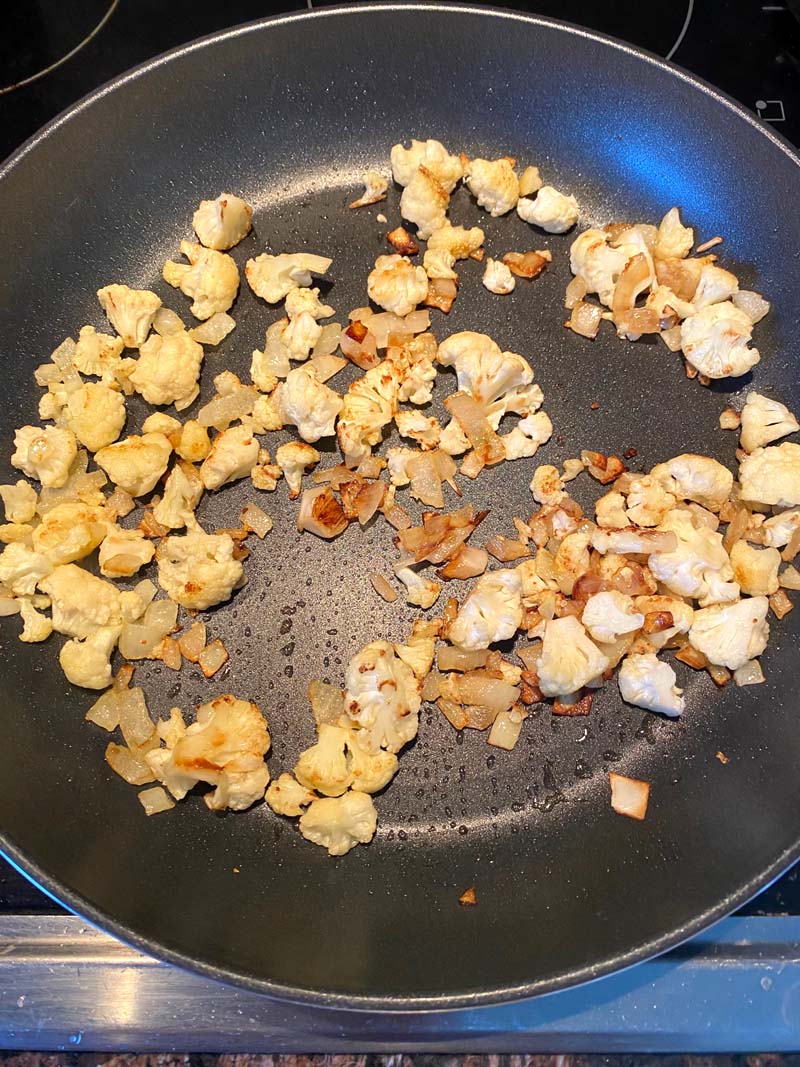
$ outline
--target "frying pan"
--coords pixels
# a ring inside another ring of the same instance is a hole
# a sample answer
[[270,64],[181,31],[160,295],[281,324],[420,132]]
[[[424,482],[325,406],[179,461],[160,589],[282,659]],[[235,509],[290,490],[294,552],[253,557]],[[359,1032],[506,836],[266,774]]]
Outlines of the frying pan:
[[[798,408],[800,396],[794,347],[800,302],[791,270],[800,242],[798,161],[786,145],[717,92],[658,60],[603,37],[549,21],[469,7],[385,5],[278,18],[217,35],[158,58],[93,94],[22,148],[0,174],[3,385],[2,440],[36,415],[32,368],[85,322],[103,324],[93,293],[111,280],[151,288],[188,316],[185,300],[160,281],[161,265],[190,233],[191,212],[199,199],[233,189],[255,205],[255,232],[233,252],[240,265],[256,252],[307,249],[334,258],[328,298],[341,314],[365,301],[365,273],[386,245],[376,208],[345,210],[365,168],[386,168],[391,144],[415,136],[440,136],[453,150],[538,164],[547,180],[578,195],[584,225],[621,218],[655,220],[677,203],[702,239],[723,234],[724,263],[773,302],[773,312],[756,330],[763,358],[751,378],[702,389],[661,345],[621,343],[608,331],[592,346],[562,329],[570,236],[537,235],[514,216],[490,221],[462,191],[454,199],[452,218],[485,225],[489,253],[548,247],[553,269],[503,299],[482,289],[478,264],[463,265],[461,293],[448,320],[436,314],[435,333],[479,328],[532,361],[556,430],[537,460],[505,464],[464,487],[464,500],[492,510],[480,535],[510,530],[512,514],[530,512],[528,485],[535,462],[559,463],[587,446],[605,452],[639,450],[631,465],[644,469],[681,451],[699,451],[734,464],[735,436],[717,429],[721,408],[752,384]],[[541,993],[596,977],[673,946],[740,904],[784,870],[800,854],[796,646],[798,612],[774,627],[760,688],[716,690],[708,677],[677,667],[688,698],[684,719],[675,723],[622,704],[613,685],[602,691],[588,719],[564,720],[534,712],[514,752],[491,750],[481,733],[456,734],[433,707],[423,713],[419,738],[401,758],[398,778],[377,800],[380,823],[375,842],[333,861],[262,805],[244,815],[211,815],[196,796],[159,818],[144,818],[133,791],[102,762],[106,736],[81,720],[93,698],[63,681],[53,645],[29,648],[4,628],[2,679],[2,846],[5,856],[65,904],[123,939],[170,961],[283,998],[364,1009],[402,1010],[461,1006]],[[270,721],[274,777],[314,736],[304,692],[314,676],[340,682],[348,658],[374,637],[402,638],[413,615],[372,595],[366,576],[395,558],[386,524],[348,532],[332,544],[294,533],[295,507],[281,490],[262,500],[276,527],[247,563],[249,582],[230,603],[203,616],[232,653],[229,666],[211,682],[145,662],[136,669],[153,711],[187,710],[225,690],[259,701]],[[206,361],[203,401],[219,368],[246,375],[250,353],[277,314],[243,292],[234,311],[238,328]],[[608,768],[652,782],[648,819],[640,823],[614,815],[609,806]],[[205,501],[199,518],[208,527],[229,525],[254,490],[239,482]],[[431,411],[454,386],[443,371]],[[458,896],[475,885],[478,906],[459,908]],[[391,222],[398,219],[396,190],[382,207]],[[587,507],[593,494],[585,478],[573,485]],[[143,415],[132,401],[129,431]]]

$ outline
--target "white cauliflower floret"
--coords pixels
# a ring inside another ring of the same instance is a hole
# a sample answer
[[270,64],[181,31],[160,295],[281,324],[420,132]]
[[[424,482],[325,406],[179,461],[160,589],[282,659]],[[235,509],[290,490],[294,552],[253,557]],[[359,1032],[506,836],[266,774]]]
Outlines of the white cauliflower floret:
[[719,604],[696,611],[689,633],[690,644],[705,655],[710,663],[735,670],[761,655],[766,647],[770,629],[766,619],[769,603],[767,597],[759,596],[737,601],[731,604]]
[[19,541],[6,546],[0,554],[0,584],[19,596],[24,595],[30,596],[34,594],[36,587],[40,580],[48,576],[53,570],[52,561]]
[[148,753],[146,759],[157,778],[166,786],[176,799],[182,799],[196,782],[205,782],[215,786],[215,790],[203,798],[211,810],[244,810],[263,797],[270,777],[263,758],[271,743],[265,719],[257,705],[226,694],[198,708],[197,719],[176,742],[172,749],[158,749]]
[[81,328],[72,361],[72,366],[82,374],[101,377],[106,380],[114,380],[120,364],[124,343],[122,338],[97,332],[94,327],[88,325]]
[[352,658],[347,668],[345,686],[345,711],[348,717],[362,728],[361,737],[371,752],[383,748],[396,753],[418,733],[421,682],[417,680],[412,669],[396,655],[392,645],[385,641],[375,641],[366,646]]
[[75,685],[94,690],[104,689],[111,685],[113,679],[110,659],[119,638],[121,630],[121,626],[111,626],[97,628],[83,640],[70,640],[65,643],[59,654],[59,661],[68,681]]
[[669,320],[661,325],[668,325],[675,322],[675,316],[681,320],[694,314],[696,309],[693,303],[681,299],[667,285],[657,285],[649,294],[646,299],[645,306],[655,311],[661,320]]
[[97,291],[98,299],[111,324],[123,340],[125,347],[137,348],[146,340],[156,313],[162,305],[161,299],[152,291],[132,289],[125,285],[112,284]]
[[425,299],[428,291],[428,279],[423,267],[413,265],[407,257],[398,254],[378,256],[374,268],[368,277],[368,295],[373,301],[386,310],[403,317],[413,311],[417,305]]
[[654,254],[658,259],[681,259],[686,257],[692,248],[694,241],[694,232],[692,228],[683,225],[680,218],[680,213],[678,207],[672,207],[661,220],[657,233]]
[[[290,358],[297,361],[305,361],[308,357],[319,339],[323,329],[316,321],[311,313],[306,310],[293,317],[280,334],[280,341],[286,349]],[[306,290],[294,290],[301,293]]]
[[[505,352],[487,335],[470,331],[462,331],[445,338],[439,346],[437,359],[441,365],[455,367],[459,391],[467,393],[486,408],[486,415],[495,430],[503,414],[508,410],[518,410],[517,400],[528,402],[529,410],[535,411],[541,403],[541,392],[536,385],[530,390],[525,389],[533,380],[532,368],[523,357],[515,353]],[[507,395],[512,406],[502,403],[490,408],[494,403]]]
[[361,744],[361,732],[356,730],[348,730],[347,748],[352,780],[352,788],[359,792],[373,794],[385,788],[397,772],[398,766],[398,757],[393,753],[381,750],[373,752]]
[[210,249],[226,251],[240,242],[251,230],[252,207],[242,199],[232,193],[223,193],[214,200],[202,200],[193,215],[193,227],[201,244]]
[[67,428],[50,426],[38,427],[28,425],[16,430],[14,440],[15,450],[11,458],[11,464],[32,478],[38,479],[45,488],[61,488],[68,481],[71,466],[77,455],[77,444],[73,432]]
[[731,548],[730,557],[735,579],[743,593],[751,596],[770,595],[779,589],[778,573],[781,562],[780,552],[775,548],[769,547],[761,549],[753,547],[743,540],[739,540]]
[[543,186],[538,191],[535,200],[520,198],[516,204],[518,214],[525,222],[534,224],[551,233],[564,233],[577,223],[579,215],[579,207],[575,196],[562,194],[552,186]]
[[197,319],[204,320],[219,312],[225,312],[232,306],[239,288],[239,275],[237,266],[231,256],[189,241],[183,240],[180,246],[181,254],[189,260],[189,265],[167,260],[162,271],[165,281],[182,292],[193,300],[190,310]]
[[180,421],[164,412],[156,411],[145,418],[142,424],[142,433],[147,433],[154,432],[161,433],[170,438],[174,433],[180,438],[183,427]]
[[493,217],[498,217],[508,213],[515,207],[519,198],[519,180],[514,170],[513,164],[507,157],[493,161],[477,158],[469,161],[466,173],[466,183],[470,191],[476,198],[479,206],[487,211]]
[[[289,351],[283,341],[283,334],[288,324],[285,317],[271,324],[266,330],[264,350],[252,350],[250,373],[252,381],[261,392],[271,393],[277,384],[280,377],[284,377],[290,372]],[[302,293],[306,290],[295,290]]]
[[596,593],[587,600],[581,619],[583,625],[594,640],[601,643],[611,643],[620,635],[635,632],[644,625],[644,615],[637,611],[632,597],[613,590]]
[[432,335],[426,333],[419,335],[402,347],[399,352],[383,362],[384,369],[391,368],[391,374],[399,376],[397,400],[417,405],[425,404],[430,402],[437,372],[433,362],[433,353],[426,343],[426,339],[431,339]]
[[184,331],[163,337],[155,333],[141,346],[139,359],[128,379],[149,404],[158,405],[175,404],[177,410],[181,410],[189,406],[199,393],[199,378],[204,355],[203,347]]
[[520,420],[514,428],[507,434],[501,436],[507,460],[533,457],[540,446],[548,441],[552,435],[553,429],[552,423],[545,411],[538,411]]
[[282,471],[288,485],[290,499],[296,499],[301,493],[303,472],[320,461],[320,453],[309,444],[297,442],[291,442],[280,446],[276,452],[275,461]]
[[406,602],[426,610],[433,606],[441,593],[441,585],[419,573],[413,567],[408,566],[395,569],[396,577],[406,586]]
[[209,490],[217,489],[226,484],[248,476],[258,460],[259,444],[257,439],[248,427],[239,424],[218,434],[212,443],[211,450],[199,469],[199,474],[205,488]]
[[19,640],[25,643],[39,643],[46,640],[53,632],[52,620],[37,610],[30,597],[18,598],[19,609],[23,622],[23,628]]
[[739,587],[733,581],[733,570],[720,534],[706,527],[695,528],[690,511],[677,509],[668,514],[664,521],[656,529],[661,532],[674,532],[678,538],[678,547],[672,551],[652,553],[648,558],[648,566],[654,577],[675,594],[699,598],[702,606],[718,602],[735,600],[739,594]]
[[791,509],[767,518],[763,524],[762,529],[764,533],[764,543],[769,547],[781,548],[787,545],[796,531],[800,526],[800,509]]
[[125,424],[126,414],[124,399],[121,393],[102,383],[86,383],[68,395],[66,408],[66,425],[75,435],[78,441],[92,453],[112,443],[117,439]]
[[672,617],[673,625],[656,632],[648,633],[647,638],[650,644],[657,648],[663,648],[672,637],[679,633],[688,633],[693,620],[694,610],[690,604],[677,597],[665,595],[641,595],[634,598],[635,610],[643,615],[669,613]]
[[288,773],[282,773],[278,778],[270,783],[265,796],[266,802],[276,814],[291,817],[297,817],[303,814],[303,809],[316,799],[315,794],[302,786]]
[[464,165],[460,156],[450,155],[440,141],[432,139],[421,141],[412,139],[411,148],[406,150],[401,143],[392,146],[390,158],[394,180],[401,186],[406,186],[412,181],[420,166],[425,166],[448,193],[452,192],[456,185],[463,175]]
[[589,637],[579,620],[572,615],[547,621],[541,652],[537,666],[540,691],[546,696],[559,696],[578,692],[582,687],[602,674],[608,666],[608,660]]
[[743,375],[760,361],[759,350],[747,348],[752,336],[752,323],[746,314],[728,301],[705,307],[686,319],[681,325],[681,348],[688,362],[701,373],[712,379]]
[[130,577],[153,559],[155,548],[153,542],[144,537],[143,533],[137,529],[124,529],[114,526],[101,543],[99,554],[99,562],[101,574],[106,577],[113,578]]
[[780,445],[757,449],[742,460],[739,470],[739,480],[741,484],[741,499],[783,507],[800,506],[800,445],[790,442],[785,442]]
[[435,653],[436,640],[439,624],[438,620],[427,621],[418,619],[414,624],[411,634],[405,644],[395,644],[395,653],[411,668],[418,679],[423,679],[430,673]]
[[643,475],[636,478],[631,482],[625,507],[624,516],[628,521],[619,524],[623,526],[629,523],[642,527],[658,526],[675,506],[677,502],[676,496],[666,490],[658,479],[650,475]]
[[234,543],[228,534],[209,535],[198,529],[181,536],[170,536],[161,541],[156,552],[159,583],[171,599],[187,608],[203,610],[228,600],[243,578],[242,563],[233,557]]
[[534,498],[540,505],[557,505],[567,496],[559,469],[551,465],[544,464],[537,467],[535,471],[529,487]]
[[39,588],[51,598],[53,626],[57,632],[73,637],[83,639],[90,637],[98,628],[115,628],[122,624],[120,593],[114,585],[95,576],[75,564],[71,563],[54,568],[50,574],[39,581]]
[[600,302],[611,308],[617,281],[628,260],[639,252],[639,248],[630,244],[624,244],[618,247],[610,247],[610,236],[605,230],[590,228],[579,235],[573,242],[570,249],[570,267],[573,274],[582,278],[586,284],[588,293],[597,293]]
[[520,576],[513,570],[504,569],[485,574],[479,578],[449,628],[448,638],[453,644],[471,650],[488,648],[491,644],[511,638],[522,624],[523,612],[521,597],[522,587]]
[[402,410],[395,413],[395,423],[400,436],[417,441],[423,450],[429,450],[437,447],[441,433],[441,428],[436,418],[432,416],[428,417],[419,411],[411,410]]
[[420,166],[417,171],[403,191],[400,201],[400,212],[403,218],[413,223],[417,228],[419,238],[425,240],[444,224],[450,197],[448,193],[425,166]]
[[347,754],[348,729],[333,725],[322,723],[318,728],[318,740],[313,746],[301,752],[294,770],[294,774],[298,782],[307,788],[328,796],[340,796],[347,790],[352,781],[352,773]]
[[6,520],[10,523],[29,523],[34,517],[39,496],[30,484],[22,480],[18,480],[14,485],[0,485],[0,496],[3,502]]
[[678,717],[685,709],[685,701],[682,696],[682,690],[677,687],[675,672],[668,663],[660,661],[654,653],[628,655],[623,661],[618,674],[619,688],[623,699],[629,704],[672,717]]
[[707,307],[714,304],[729,300],[739,290],[738,279],[732,273],[711,263],[707,263],[702,266],[697,287],[692,299],[692,303],[697,310]]
[[370,448],[381,441],[383,427],[392,421],[397,410],[402,373],[390,360],[385,360],[352,383],[343,398],[339,420],[336,431],[340,448],[348,465],[355,466],[370,454]]
[[442,279],[458,280],[458,273],[454,270],[455,258],[445,249],[435,250],[427,248],[423,256],[423,267],[429,280]]
[[35,528],[31,539],[34,550],[45,556],[55,565],[71,562],[83,558],[95,549],[107,534],[107,523],[102,509],[71,501],[57,505],[47,512],[39,525]]
[[620,529],[626,527],[632,521],[626,513],[626,498],[620,493],[612,489],[595,502],[595,517],[597,525],[603,529]]
[[800,430],[800,423],[785,405],[755,392],[750,392],[741,413],[741,422],[740,445],[747,452],[752,452],[758,448],[763,447],[780,438]]
[[487,290],[499,295],[509,294],[515,289],[516,279],[508,266],[501,261],[487,257],[482,279],[482,283]]
[[362,179],[365,187],[363,193],[360,197],[349,203],[348,208],[353,209],[378,203],[386,198],[388,187],[388,180],[379,173],[373,170],[367,170]]
[[729,497],[733,484],[733,474],[719,462],[709,457],[692,454],[682,454],[654,467],[649,474],[659,483],[666,492],[682,500],[695,501],[703,507],[716,512]]
[[373,838],[377,824],[377,814],[371,798],[367,793],[350,791],[340,797],[314,800],[299,820],[300,833],[308,840],[327,849],[330,856],[343,856],[358,844],[366,844]]
[[301,437],[312,444],[321,438],[333,435],[336,417],[343,409],[343,398],[333,390],[319,381],[312,372],[304,368],[297,368],[289,373],[285,381],[278,385],[274,394],[275,404],[283,423],[296,426]]
[[178,463],[173,467],[166,481],[162,498],[153,508],[153,518],[161,525],[169,529],[178,529],[195,524],[194,513],[202,496],[204,485],[198,473],[188,464]]
[[283,299],[292,289],[311,285],[312,274],[325,275],[332,264],[332,259],[308,253],[282,254],[275,256],[265,253],[247,261],[245,271],[248,283],[255,294],[270,303],[276,303]]
[[452,257],[453,261],[467,258],[478,252],[484,243],[485,235],[483,230],[477,226],[467,229],[460,225],[454,226],[447,218],[443,225],[430,235],[427,245],[427,251],[434,253],[444,253]]
[[140,436],[134,435],[99,450],[95,455],[95,461],[106,473],[113,483],[134,497],[145,495],[153,489],[167,468],[172,446],[166,436],[160,433],[151,433]]
[[335,314],[334,308],[321,302],[319,296],[320,292],[319,288],[292,288],[287,295],[285,302],[285,310],[289,319],[294,319],[304,313],[310,314],[314,321],[330,317]]

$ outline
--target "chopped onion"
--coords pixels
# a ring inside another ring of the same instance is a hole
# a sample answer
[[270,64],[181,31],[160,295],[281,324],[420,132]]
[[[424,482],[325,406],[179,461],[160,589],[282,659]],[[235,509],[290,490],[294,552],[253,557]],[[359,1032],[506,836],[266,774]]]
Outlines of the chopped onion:
[[778,619],[784,618],[787,614],[793,610],[793,605],[783,588],[779,588],[778,591],[769,596],[769,604],[771,609]]
[[406,464],[406,470],[410,478],[410,489],[413,497],[428,506],[436,508],[444,508],[444,499],[442,489],[442,480],[433,453],[420,451],[411,455]]
[[607,456],[598,452],[586,450],[582,450],[581,457],[591,476],[604,485],[613,481],[628,469],[620,457],[616,455]]
[[438,670],[432,670],[426,675],[421,692],[422,699],[427,702],[434,702],[441,696],[441,684],[443,677]]
[[240,514],[242,524],[245,529],[254,533],[261,539],[273,529],[273,521],[258,505],[251,503],[247,503]]
[[530,550],[523,544],[519,541],[509,539],[501,535],[497,535],[486,543],[486,550],[495,558],[501,562],[511,562],[531,555]]
[[163,636],[172,632],[176,627],[178,612],[178,604],[168,599],[163,599],[151,603],[145,611],[143,625],[158,630]]
[[382,458],[378,456],[370,454],[361,461],[356,469],[356,474],[360,477],[371,480],[379,478],[381,473],[386,466],[386,461]]
[[175,802],[160,785],[140,791],[138,798],[148,816],[169,810],[175,806]]
[[644,334],[659,333],[661,328],[659,317],[655,310],[651,308],[639,308],[626,309],[615,315],[614,319],[618,335],[633,340]]
[[691,302],[694,297],[705,260],[699,259],[668,259],[656,261],[655,267],[658,284],[667,286],[679,299]]
[[115,521],[119,518],[127,516],[135,509],[136,505],[134,498],[117,486],[114,491],[107,499],[105,505],[105,509],[111,521]]
[[426,306],[436,308],[444,313],[448,314],[457,295],[457,283],[456,279],[436,278],[429,281],[428,291],[424,302]]
[[200,655],[205,647],[207,639],[207,629],[204,623],[196,620],[186,633],[182,634],[178,640],[178,644],[181,654],[190,662],[195,663],[199,662]]
[[439,649],[437,657],[437,666],[440,672],[451,671],[469,671],[485,666],[488,654],[488,650],[468,650],[454,646],[442,645]]
[[536,672],[542,649],[542,641],[536,641],[527,646],[515,648],[515,653],[525,666],[527,672]]
[[708,664],[707,671],[714,682],[718,687],[722,687],[730,681],[731,673],[728,669],[723,666],[712,664]]
[[345,712],[344,695],[341,689],[323,681],[313,680],[308,685],[307,694],[317,726],[325,724],[336,724]]
[[375,338],[362,323],[355,321],[340,333],[339,346],[343,355],[361,369],[367,370],[377,366],[380,360],[377,354],[377,347]]
[[423,514],[423,526],[400,531],[399,540],[404,550],[414,556],[415,562],[421,562],[425,559],[434,564],[443,563],[451,557],[462,543],[466,541],[488,512],[474,513],[471,504],[455,512],[443,514],[427,513]]
[[120,668],[115,676],[112,684],[114,691],[120,694],[128,689],[134,673],[134,667],[130,664],[123,664]]
[[333,490],[340,489],[342,485],[352,482],[357,476],[352,470],[342,464],[320,470],[315,470],[312,474],[312,480],[317,483],[328,483]]
[[403,226],[398,226],[393,230],[388,232],[386,236],[388,241],[395,249],[399,253],[406,256],[415,255],[419,252],[419,245],[411,236]]
[[743,538],[748,530],[751,518],[751,514],[745,506],[738,502],[735,507],[734,515],[729,523],[723,539],[723,543],[725,550],[729,553],[735,543]]
[[373,573],[369,575],[370,581],[374,589],[386,602],[391,603],[397,600],[398,594],[385,577],[377,573]]
[[448,700],[443,697],[439,697],[437,701],[437,705],[441,711],[455,729],[460,731],[466,727],[467,723],[466,709],[461,704]]
[[744,290],[739,290],[732,295],[731,299],[735,306],[746,314],[753,324],[755,324],[762,320],[770,311],[770,303],[765,300],[760,294],[750,291]]
[[437,576],[445,580],[454,579],[464,580],[483,574],[488,564],[488,553],[485,549],[471,546],[461,543],[444,567],[437,571]]
[[148,711],[143,690],[137,686],[118,693],[120,727],[126,744],[132,748],[145,744],[153,735],[155,731],[155,726]]
[[101,695],[86,713],[85,719],[110,732],[118,727],[120,715],[118,693],[113,689],[109,689]]
[[616,321],[621,313],[634,307],[638,296],[649,283],[651,279],[651,270],[646,256],[642,253],[637,253],[628,260],[620,274],[614,290],[612,305],[612,312]]
[[369,333],[373,339],[377,349],[386,349],[390,334],[400,334],[407,329],[403,319],[391,312],[383,312],[375,314],[371,314],[370,318],[361,320],[368,327]]
[[690,502],[687,509],[691,512],[693,519],[693,525],[697,528],[706,528],[716,532],[720,524],[718,516],[695,502]]
[[198,412],[197,420],[201,426],[224,430],[236,419],[251,414],[259,395],[255,388],[245,386],[225,396],[216,396]]
[[[320,334],[312,350],[310,363],[311,367],[318,361],[332,356],[338,346],[342,328],[339,323],[333,322],[322,326]],[[333,371],[324,378],[318,376],[320,381],[325,381],[337,371]],[[336,357],[340,365],[337,369],[345,365],[346,361],[342,361]]]
[[572,310],[578,302],[583,300],[588,291],[587,285],[584,279],[579,275],[572,278],[567,286],[565,296],[565,309]]
[[496,709],[479,705],[465,705],[464,709],[465,727],[482,731],[491,727],[498,713]]
[[491,745],[511,752],[516,745],[520,736],[523,720],[519,713],[512,711],[500,711],[492,725],[487,741]]
[[208,319],[189,331],[189,336],[198,343],[211,346],[216,346],[230,334],[236,325],[235,320],[225,312],[217,312]]
[[377,480],[363,485],[356,496],[356,517],[361,525],[365,525],[375,514],[382,504],[386,490],[386,484]]
[[303,491],[296,527],[301,531],[306,530],[325,539],[331,539],[342,534],[349,524],[341,505],[335,497],[330,487],[325,486]]
[[445,404],[469,440],[475,453],[476,461],[480,462],[481,467],[494,465],[505,459],[505,448],[500,438],[490,425],[485,415],[483,407],[469,394],[458,392],[446,398]]
[[603,313],[602,309],[598,306],[582,300],[578,300],[573,304],[570,318],[566,324],[573,332],[589,339],[595,339],[599,330]]
[[119,649],[122,656],[129,660],[136,660],[149,658],[164,636],[163,631],[154,627],[147,626],[137,623],[124,623],[122,629],[119,644]]
[[126,747],[109,741],[105,754],[105,758],[110,767],[128,783],[134,785],[143,785],[155,781],[154,775],[142,755]]
[[735,670],[733,676],[734,682],[736,686],[745,686],[759,684],[765,682],[765,676],[758,660],[750,660],[742,666]]
[[723,410],[719,417],[719,425],[721,429],[730,430],[738,430],[741,424],[741,414],[733,409],[729,407]]
[[782,561],[787,562],[791,562],[800,552],[800,525],[793,533],[791,538],[781,554]]
[[182,665],[182,659],[179,647],[178,642],[169,636],[165,636],[158,647],[159,657],[166,667],[176,671],[180,670]]
[[199,656],[198,662],[205,677],[209,678],[216,674],[227,661],[229,657],[227,650],[220,639],[215,639],[203,649]]
[[675,658],[681,662],[696,670],[703,669],[708,666],[708,661],[704,654],[692,646],[688,644],[677,652]]
[[[425,309],[417,309],[405,316],[403,320],[403,328],[414,335],[423,333],[430,328],[430,312]],[[372,321],[370,324],[370,330],[372,333]]]
[[493,678],[479,671],[462,674],[457,680],[457,690],[461,704],[481,706],[496,712],[509,709],[518,700],[520,693],[519,687],[511,685],[501,679]]
[[154,316],[152,325],[154,330],[162,336],[167,336],[182,333],[185,329],[185,324],[177,313],[170,309],[162,306],[157,311]]
[[20,613],[20,602],[16,598],[7,596],[0,596],[0,617],[8,617]]
[[514,275],[528,279],[533,279],[542,273],[551,261],[552,257],[549,253],[544,253],[536,251],[529,251],[524,253],[510,252],[503,255],[502,261],[511,271]]
[[333,377],[348,364],[348,360],[341,357],[330,354],[314,355],[306,364],[308,370],[312,372],[318,381],[324,383]]
[[800,590],[800,572],[793,565],[789,565],[779,574],[779,583],[782,588],[792,590]]
[[609,771],[609,780],[611,791],[611,806],[616,813],[640,820],[645,818],[649,800],[650,784],[646,782],[626,777]]

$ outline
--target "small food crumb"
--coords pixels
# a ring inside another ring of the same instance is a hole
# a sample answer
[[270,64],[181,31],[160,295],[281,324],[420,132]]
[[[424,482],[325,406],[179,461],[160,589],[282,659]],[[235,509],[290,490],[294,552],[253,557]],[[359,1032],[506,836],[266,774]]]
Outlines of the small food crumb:
[[474,886],[471,886],[463,892],[459,898],[459,905],[466,907],[477,905],[477,898]]
[[721,429],[732,430],[738,430],[741,424],[741,414],[728,406],[719,416],[719,425]]
[[597,410],[601,407],[598,401],[593,401],[590,405],[591,410]]
[[720,236],[715,236],[697,247],[696,250],[696,254],[701,254],[722,243],[725,240]]
[[628,448],[623,454],[623,458],[628,459],[635,458],[638,454],[638,450],[634,448]]
[[383,213],[379,213],[376,217],[376,221],[381,224],[386,224],[388,221],[387,217]]
[[235,868],[232,868],[233,873],[236,874],[240,873],[240,869],[237,867],[233,867]]
[[724,765],[729,763],[730,759],[721,751],[716,751],[716,758]]

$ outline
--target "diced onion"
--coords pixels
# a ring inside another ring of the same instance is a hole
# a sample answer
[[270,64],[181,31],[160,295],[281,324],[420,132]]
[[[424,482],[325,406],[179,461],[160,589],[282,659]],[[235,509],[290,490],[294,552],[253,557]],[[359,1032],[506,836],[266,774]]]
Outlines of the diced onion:
[[164,600],[153,601],[147,608],[144,615],[143,623],[144,627],[152,628],[159,631],[163,636],[172,632],[176,626],[178,613],[178,605],[171,600],[163,599]]
[[[427,331],[430,327],[430,311],[423,309],[419,309],[409,313],[403,320],[403,326],[405,330],[415,335]],[[370,332],[374,332],[372,330],[373,319],[370,323]]]
[[116,729],[119,724],[120,715],[118,694],[115,690],[109,689],[101,695],[95,703],[90,707],[85,716],[86,721],[91,722],[108,731]]
[[686,645],[676,653],[676,659],[684,663],[693,669],[698,670],[703,669],[709,664],[704,654],[690,645]]
[[412,519],[404,509],[398,505],[394,505],[383,513],[387,522],[397,530],[409,529],[412,525]]
[[[340,349],[345,357],[361,369],[367,370],[377,366],[380,360],[377,354],[377,348],[375,339],[362,324],[356,321],[340,333],[339,345]],[[363,336],[358,336],[363,332]]]
[[175,802],[160,785],[140,791],[138,798],[148,816],[169,810],[175,806]]
[[508,562],[517,560],[531,555],[530,550],[519,541],[509,539],[501,535],[497,535],[486,544],[486,550],[500,562]]
[[586,281],[579,275],[572,278],[566,289],[564,307],[571,311],[577,303],[582,300],[587,293],[588,289]]
[[258,505],[251,503],[247,503],[241,512],[241,521],[244,528],[254,533],[261,539],[273,529],[273,521]]
[[216,346],[230,334],[236,325],[235,320],[225,312],[217,312],[208,319],[189,331],[190,337],[197,342],[204,345]]
[[782,587],[778,591],[769,596],[769,604],[771,609],[778,619],[784,618],[787,614],[793,610],[793,604]]
[[210,678],[220,670],[229,657],[227,650],[220,639],[215,639],[203,649],[199,656],[198,662],[205,677]]
[[707,670],[709,675],[717,686],[722,687],[730,681],[731,673],[726,667],[720,665],[708,663]]
[[437,700],[441,694],[441,686],[442,676],[438,670],[431,670],[425,678],[421,693],[422,699],[427,702],[432,702]]
[[243,387],[228,395],[215,397],[198,412],[197,420],[201,426],[224,430],[235,420],[252,413],[254,407],[259,395],[257,391],[248,387]]
[[397,600],[398,596],[397,592],[383,575],[373,572],[370,576],[370,581],[374,589],[386,602],[391,603]]
[[679,324],[666,330],[663,330],[659,335],[662,340],[670,351],[675,352],[679,351],[682,345],[681,336],[681,328]]
[[110,767],[128,783],[134,785],[144,785],[155,781],[153,773],[141,754],[135,752],[124,746],[111,742],[106,747],[105,758]]
[[349,524],[341,505],[335,497],[330,487],[320,487],[303,491],[296,527],[301,531],[306,530],[322,538],[330,539],[342,534]]
[[126,744],[132,748],[144,745],[153,735],[155,731],[155,726],[148,711],[144,694],[141,688],[136,687],[121,691],[118,695],[120,727]]
[[578,300],[573,305],[570,318],[567,324],[572,331],[589,339],[594,339],[597,335],[602,319],[602,309],[598,306],[582,300]]
[[119,644],[119,649],[122,656],[129,660],[136,660],[149,658],[164,636],[163,630],[137,623],[125,623],[122,628]]
[[182,333],[185,328],[185,324],[177,313],[170,309],[162,306],[157,311],[154,316],[152,325],[154,330],[162,336],[167,336]]
[[759,684],[765,682],[765,676],[758,660],[750,660],[742,666],[735,670],[733,675],[735,686],[745,686]]
[[765,300],[760,294],[750,291],[744,290],[739,290],[732,295],[731,299],[735,306],[746,314],[753,324],[755,324],[762,320],[770,311],[770,303]]
[[182,663],[181,653],[177,641],[166,635],[158,647],[159,657],[166,667],[176,671],[181,669]]
[[779,583],[782,588],[793,590],[800,590],[800,573],[794,566],[789,565],[779,574]]
[[609,772],[609,779],[611,791],[611,805],[613,810],[619,814],[639,820],[645,819],[649,799],[650,783]]
[[509,751],[513,750],[519,739],[522,727],[522,717],[510,711],[500,711],[492,725],[487,741],[491,745]]
[[316,724],[319,726],[323,724],[336,724],[344,713],[344,696],[342,690],[335,686],[319,680],[312,680],[308,685],[307,695],[311,705]]
[[492,678],[479,672],[463,674],[459,677],[457,683],[457,690],[462,704],[469,705],[477,705],[488,708],[495,712],[507,710],[519,699],[520,692],[519,687],[513,686],[500,679]]
[[487,650],[468,650],[443,644],[439,649],[437,657],[437,666],[440,671],[470,671],[485,666],[488,654]]
[[[334,322],[324,325],[311,353],[311,363],[313,366],[315,362],[332,356],[339,344],[339,340],[342,328],[339,323]],[[336,369],[341,369],[345,361],[340,361],[340,366]],[[332,377],[336,371],[332,371],[327,377]],[[328,379],[319,377],[320,382]]]
[[197,620],[186,633],[182,634],[178,640],[178,644],[181,654],[189,661],[193,663],[199,662],[200,655],[205,647],[207,638],[207,630],[205,624]]
[[453,579],[463,580],[483,574],[488,564],[488,552],[482,548],[461,544],[443,568],[437,572],[438,577],[446,580]]
[[356,496],[356,516],[361,525],[365,525],[375,515],[382,503],[386,492],[386,485],[379,480],[364,484]]
[[341,357],[330,354],[320,354],[312,357],[306,365],[308,370],[312,372],[318,381],[324,383],[333,377],[348,364],[347,360]]
[[0,617],[8,617],[20,613],[20,603],[16,598],[7,596],[0,596]]

